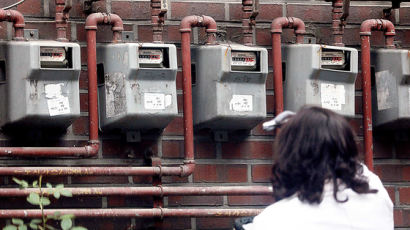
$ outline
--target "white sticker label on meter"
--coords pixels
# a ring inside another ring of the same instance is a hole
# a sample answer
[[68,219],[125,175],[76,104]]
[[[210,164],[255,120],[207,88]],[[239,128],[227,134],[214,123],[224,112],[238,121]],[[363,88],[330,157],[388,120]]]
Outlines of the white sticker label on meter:
[[231,111],[242,112],[246,112],[253,111],[253,96],[251,95],[233,95],[232,99],[231,99],[229,104],[230,108]]
[[161,64],[163,61],[163,51],[159,49],[139,49],[139,63],[142,64]]
[[144,108],[150,110],[164,110],[166,107],[166,105],[171,103],[169,100],[171,99],[164,94],[158,93],[144,93]]
[[321,86],[321,103],[322,107],[327,109],[334,110],[338,110],[338,111],[342,110],[342,104],[343,106],[346,102],[345,96],[345,90],[344,85],[331,84],[327,83],[322,83]]
[[70,109],[68,97],[62,95],[62,88],[64,85],[64,83],[60,83],[58,84],[49,84],[45,85],[45,95],[47,99],[47,103],[50,116],[54,116],[59,115],[68,114],[70,113]]

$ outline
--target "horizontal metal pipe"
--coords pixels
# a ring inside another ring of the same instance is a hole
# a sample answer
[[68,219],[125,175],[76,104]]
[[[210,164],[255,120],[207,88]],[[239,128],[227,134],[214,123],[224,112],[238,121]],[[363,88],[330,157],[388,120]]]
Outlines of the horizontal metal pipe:
[[[68,214],[73,214],[77,218],[93,217],[94,218],[121,217],[146,218],[161,217],[234,217],[257,216],[263,209],[204,209],[200,208],[190,209],[183,209],[153,208],[151,209],[48,209],[44,210],[44,216],[52,215],[57,212],[61,213],[61,215]],[[12,209],[14,210],[0,210],[0,218],[42,218],[42,211],[37,209],[21,210]]]
[[[154,187],[103,187],[81,188],[64,188],[72,193],[73,196],[203,196],[226,195],[272,195],[272,187],[268,186],[226,186],[204,187],[167,187],[158,186]],[[40,193],[38,188],[29,188],[25,189],[11,188],[0,189],[0,197],[23,197],[27,196],[31,193]],[[53,194],[53,189],[43,188],[42,193],[47,196]]]

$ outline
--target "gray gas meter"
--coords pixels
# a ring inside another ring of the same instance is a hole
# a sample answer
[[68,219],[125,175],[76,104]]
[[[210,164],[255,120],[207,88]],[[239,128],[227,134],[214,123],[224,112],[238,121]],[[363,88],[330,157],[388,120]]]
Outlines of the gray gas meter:
[[251,47],[235,44],[222,44],[220,45],[208,45],[192,48],[192,55],[195,64],[193,67],[194,74],[193,85],[193,103],[194,125],[201,128],[210,128],[216,130],[229,130],[250,129],[254,127],[266,117],[266,93],[265,84],[268,71],[268,64],[267,49],[256,47]]
[[126,130],[137,130],[160,129],[165,128],[178,114],[177,104],[176,81],[177,66],[176,49],[175,45],[165,44],[143,43],[121,43],[117,44],[108,44],[97,46],[97,64],[99,85],[98,90],[99,94],[100,126],[103,130],[117,129]]
[[80,116],[79,91],[79,78],[81,67],[80,48],[79,44],[53,41],[9,41],[0,43],[0,104],[1,108],[0,123],[1,126],[21,126],[26,127],[31,126],[40,127],[67,128],[74,120]]
[[346,116],[355,116],[355,82],[358,71],[358,53],[356,49],[343,47],[329,46],[313,44],[298,44],[296,45],[286,45],[282,48],[283,52],[284,70],[284,106],[286,110],[296,111],[304,105],[317,105],[329,109]]
[[373,85],[372,92],[372,102],[374,126],[381,126],[391,128],[410,128],[410,61],[409,50],[397,49],[378,49],[372,51],[371,55],[372,73],[372,81]]

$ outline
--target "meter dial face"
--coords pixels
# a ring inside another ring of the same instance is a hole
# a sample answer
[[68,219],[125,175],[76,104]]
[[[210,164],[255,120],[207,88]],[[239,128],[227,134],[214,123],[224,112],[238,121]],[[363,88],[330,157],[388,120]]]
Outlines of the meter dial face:
[[233,70],[254,70],[256,69],[257,61],[257,56],[255,52],[246,52],[232,51],[231,54],[232,58],[231,65]]
[[344,66],[346,62],[345,57],[345,55],[343,51],[328,51],[326,52],[322,52],[321,61],[323,62],[320,64],[327,66]]
[[40,61],[43,62],[63,62],[66,58],[66,53],[65,48],[61,47],[41,47],[40,50]]
[[163,61],[163,51],[160,49],[139,49],[138,58],[139,58],[139,62],[140,64],[149,66],[154,67],[162,67]]

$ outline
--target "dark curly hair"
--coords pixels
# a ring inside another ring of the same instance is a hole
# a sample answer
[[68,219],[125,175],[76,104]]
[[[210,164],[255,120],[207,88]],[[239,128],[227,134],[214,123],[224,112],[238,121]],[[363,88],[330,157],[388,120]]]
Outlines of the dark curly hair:
[[369,185],[366,177],[361,176],[363,169],[358,160],[358,153],[357,146],[355,141],[356,137],[348,122],[341,116],[329,110],[317,107],[304,107],[284,125],[276,139],[274,161],[272,171],[272,181],[274,196],[277,201],[291,196],[296,194],[301,201],[313,204],[321,204],[324,185],[327,181],[333,182],[333,197],[338,202],[346,202],[347,200],[339,200],[337,196],[341,182],[347,187],[360,194],[367,193],[375,193],[378,191],[369,189]]

